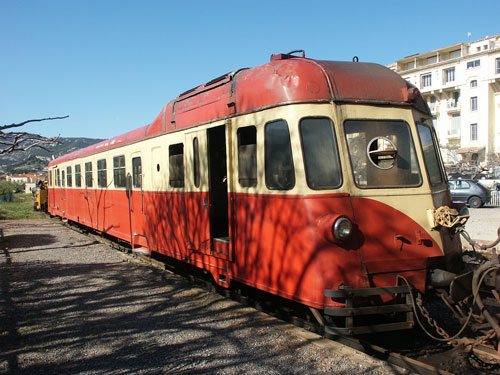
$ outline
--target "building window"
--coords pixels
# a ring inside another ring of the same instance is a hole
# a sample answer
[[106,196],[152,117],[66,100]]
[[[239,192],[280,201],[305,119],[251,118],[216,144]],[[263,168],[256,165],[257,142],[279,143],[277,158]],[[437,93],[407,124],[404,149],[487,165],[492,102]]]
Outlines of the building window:
[[104,188],[107,187],[107,176],[106,163],[106,159],[101,159],[97,161],[97,169],[98,177],[97,175],[98,181],[98,187]]
[[68,166],[67,169],[67,187],[72,187],[72,170],[71,166]]
[[457,58],[459,58],[461,55],[461,51],[459,48],[458,50],[452,51],[450,53],[450,59]]
[[455,80],[455,68],[451,68],[449,69],[445,69],[444,72],[444,82],[446,83],[450,82],[454,82]]
[[477,111],[478,107],[476,106],[478,106],[477,97],[475,96],[476,97],[471,97],[470,100],[470,110],[473,111]]
[[257,186],[257,132],[255,126],[246,126],[238,129],[237,133],[238,141],[238,180],[241,187],[253,187]]
[[123,155],[119,156],[115,156],[113,159],[113,175],[114,185],[115,187],[119,187],[121,188],[126,187],[126,176],[125,161],[125,157],[126,156]]
[[477,80],[472,80],[470,83],[470,87],[472,88],[477,87]]
[[471,139],[472,141],[476,141],[478,138],[478,130],[477,123],[473,123],[475,124],[471,124],[470,128],[471,130]]
[[183,145],[184,144],[180,143],[169,146],[169,186],[176,188],[184,188],[184,175],[183,152]]
[[421,87],[430,87],[432,83],[432,75],[430,74],[423,74],[425,75],[421,75]]
[[85,186],[88,187],[92,187],[93,184],[92,183],[93,178],[92,175],[92,162],[89,162],[85,163]]
[[480,60],[473,60],[475,61],[471,61],[467,62],[467,69],[469,69],[477,67],[481,66],[480,65]]
[[497,58],[496,61],[496,71],[495,69],[496,74],[500,74],[500,58]]
[[141,188],[142,186],[142,164],[141,157],[136,157],[132,159],[132,165],[133,183],[133,187],[136,188]]
[[80,164],[76,164],[74,170],[75,168],[75,186],[77,187],[81,187],[81,166]]

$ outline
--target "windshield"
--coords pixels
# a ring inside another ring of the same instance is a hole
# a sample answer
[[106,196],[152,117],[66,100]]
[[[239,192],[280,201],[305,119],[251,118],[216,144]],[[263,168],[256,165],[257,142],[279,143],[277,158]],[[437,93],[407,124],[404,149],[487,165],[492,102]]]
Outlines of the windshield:
[[354,180],[358,187],[363,188],[415,187],[421,184],[421,176],[415,152],[414,144],[408,124],[403,121],[379,120],[346,120],[344,126]]
[[441,184],[444,180],[443,175],[443,171],[438,152],[431,129],[427,126],[422,124],[417,124],[418,131],[423,153],[427,171],[429,176],[430,185],[435,186]]

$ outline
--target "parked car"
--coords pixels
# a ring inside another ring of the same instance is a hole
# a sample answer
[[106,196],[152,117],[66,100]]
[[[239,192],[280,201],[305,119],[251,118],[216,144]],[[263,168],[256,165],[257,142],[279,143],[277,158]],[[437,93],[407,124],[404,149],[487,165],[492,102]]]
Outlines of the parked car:
[[472,208],[477,208],[481,207],[490,202],[491,194],[490,190],[478,182],[470,179],[458,179],[454,180],[449,180],[450,192],[454,203],[464,203],[468,204]]

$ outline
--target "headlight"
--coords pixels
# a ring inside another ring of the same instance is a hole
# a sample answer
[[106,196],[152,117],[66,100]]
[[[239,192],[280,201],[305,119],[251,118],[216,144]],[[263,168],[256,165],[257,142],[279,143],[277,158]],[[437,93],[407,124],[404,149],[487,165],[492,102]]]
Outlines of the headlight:
[[334,223],[332,228],[332,232],[335,239],[339,241],[345,241],[350,238],[351,234],[352,236],[352,231],[353,227],[352,222],[346,217],[342,216],[337,219]]

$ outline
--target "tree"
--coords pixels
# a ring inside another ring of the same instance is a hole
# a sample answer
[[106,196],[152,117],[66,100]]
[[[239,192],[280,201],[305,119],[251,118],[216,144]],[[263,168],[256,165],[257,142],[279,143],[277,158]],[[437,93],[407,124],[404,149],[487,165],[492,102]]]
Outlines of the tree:
[[17,151],[25,151],[35,147],[50,151],[45,147],[63,143],[59,139],[59,137],[48,138],[40,135],[26,132],[16,131],[11,131],[5,132],[5,130],[21,127],[29,123],[63,119],[70,117],[66,116],[37,119],[28,120],[20,123],[15,123],[8,125],[4,125],[0,126],[0,155]]

